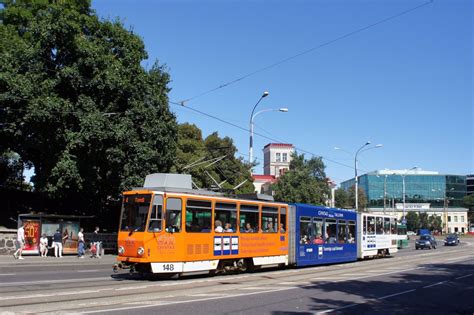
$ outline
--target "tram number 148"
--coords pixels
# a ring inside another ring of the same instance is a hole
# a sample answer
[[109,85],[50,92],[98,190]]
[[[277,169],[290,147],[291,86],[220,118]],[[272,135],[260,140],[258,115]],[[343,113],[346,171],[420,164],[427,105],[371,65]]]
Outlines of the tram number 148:
[[163,271],[174,271],[174,264],[163,264]]

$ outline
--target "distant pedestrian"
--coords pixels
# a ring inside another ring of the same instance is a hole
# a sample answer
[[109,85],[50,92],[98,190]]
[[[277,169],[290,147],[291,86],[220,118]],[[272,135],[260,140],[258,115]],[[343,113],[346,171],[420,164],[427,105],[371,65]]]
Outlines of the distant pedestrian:
[[48,239],[46,235],[47,234],[43,234],[41,238],[40,239],[40,253],[41,257],[47,257],[48,247]]
[[78,258],[84,258],[84,251],[85,243],[83,231],[85,230],[82,228],[80,228],[80,230],[78,233]]
[[92,253],[91,258],[101,258],[100,251],[101,250],[99,232],[100,230],[98,226],[96,226],[92,236],[91,253]]
[[18,259],[23,260],[22,253],[23,249],[25,246],[25,233],[24,229],[26,226],[26,222],[23,222],[23,223],[17,231],[17,238],[16,247],[17,247],[16,251],[13,255],[15,259]]

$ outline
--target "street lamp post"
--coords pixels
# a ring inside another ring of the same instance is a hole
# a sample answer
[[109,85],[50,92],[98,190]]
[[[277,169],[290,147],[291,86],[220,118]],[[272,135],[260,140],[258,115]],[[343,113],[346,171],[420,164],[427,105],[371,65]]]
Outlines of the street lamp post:
[[357,212],[358,210],[358,183],[357,164],[357,157],[360,151],[366,146],[371,144],[371,141],[367,141],[366,143],[359,148],[356,152],[354,160],[355,178],[355,208]]
[[249,149],[249,162],[252,166],[253,160],[253,124],[254,112],[256,108],[263,98],[267,97],[269,94],[269,92],[265,90],[257,102],[254,106],[250,116],[250,130]]
[[[383,144],[378,144],[372,147],[362,150],[365,147],[371,144],[371,141],[368,141],[358,149],[355,154],[354,161],[354,169],[355,177],[354,175],[355,185],[355,193],[354,191],[355,197],[355,209],[357,212],[358,208],[358,182],[357,161],[357,157],[360,152],[363,152],[372,149],[383,147]],[[334,147],[335,150],[340,150],[350,154],[350,152],[338,147]]]

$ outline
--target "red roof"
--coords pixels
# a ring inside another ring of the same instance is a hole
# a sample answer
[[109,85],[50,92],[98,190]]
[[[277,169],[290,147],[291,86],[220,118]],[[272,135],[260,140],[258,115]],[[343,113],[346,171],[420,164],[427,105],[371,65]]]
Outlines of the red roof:
[[256,174],[252,175],[252,176],[254,180],[269,182],[273,182],[272,183],[277,181],[276,177],[273,175],[257,175]]
[[282,143],[270,143],[266,145],[265,144],[264,148],[271,147],[291,147],[292,149],[293,145],[292,144]]

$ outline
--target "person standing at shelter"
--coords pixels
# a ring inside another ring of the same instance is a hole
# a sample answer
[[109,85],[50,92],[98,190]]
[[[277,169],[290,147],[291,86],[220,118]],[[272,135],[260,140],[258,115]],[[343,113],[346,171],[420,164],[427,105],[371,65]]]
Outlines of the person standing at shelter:
[[17,244],[17,249],[15,253],[13,255],[15,259],[18,259],[23,260],[22,253],[23,249],[25,246],[25,233],[24,229],[26,226],[26,222],[23,222],[23,223],[17,231],[17,241],[16,246]]
[[47,257],[48,247],[48,239],[46,235],[47,234],[43,234],[41,238],[40,239],[40,253],[41,257]]
[[78,233],[78,258],[84,258],[84,249],[85,243],[83,231],[85,230],[82,228],[80,228],[80,230]]
[[55,256],[61,258],[62,256],[62,251],[63,247],[62,243],[63,239],[60,229],[57,229],[56,233],[53,236],[53,244]]

